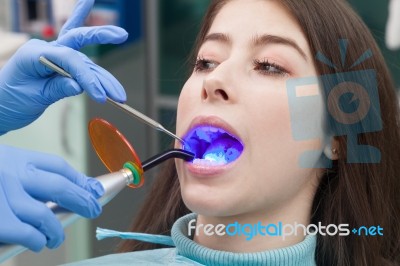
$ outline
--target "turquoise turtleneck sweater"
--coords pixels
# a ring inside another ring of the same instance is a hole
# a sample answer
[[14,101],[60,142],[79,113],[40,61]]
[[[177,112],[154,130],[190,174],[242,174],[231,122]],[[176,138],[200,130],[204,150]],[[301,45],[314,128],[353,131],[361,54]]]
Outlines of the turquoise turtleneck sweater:
[[308,236],[300,243],[288,247],[260,252],[250,253],[237,253],[214,250],[208,248],[200,245],[192,240],[188,235],[188,226],[189,220],[196,219],[197,215],[192,213],[182,217],[175,222],[171,231],[171,237],[145,234],[135,233],[123,234],[130,236],[128,238],[157,243],[163,243],[176,246],[173,248],[168,248],[133,252],[109,255],[97,258],[82,261],[67,265],[84,265],[88,266],[93,265],[136,265],[141,263],[145,265],[161,265],[165,264],[170,265],[244,265],[295,266],[310,266],[315,265],[316,236]]

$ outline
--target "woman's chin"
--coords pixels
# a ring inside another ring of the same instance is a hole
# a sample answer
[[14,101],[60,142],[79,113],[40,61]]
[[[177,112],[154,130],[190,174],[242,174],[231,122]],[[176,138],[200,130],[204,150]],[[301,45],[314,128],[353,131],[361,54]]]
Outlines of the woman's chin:
[[[188,191],[182,192],[182,197],[185,204],[192,212],[202,215],[207,216],[226,216],[231,214],[236,209],[234,202],[227,201],[227,196],[223,195],[223,193],[211,193],[211,191],[207,192],[197,190]],[[229,198],[233,197],[228,197]]]

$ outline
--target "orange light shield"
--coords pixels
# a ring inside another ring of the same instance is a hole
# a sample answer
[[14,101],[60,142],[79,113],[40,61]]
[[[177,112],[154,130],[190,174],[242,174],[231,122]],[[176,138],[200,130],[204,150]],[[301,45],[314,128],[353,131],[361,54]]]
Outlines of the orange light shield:
[[89,134],[93,148],[94,148],[99,158],[110,172],[116,172],[123,168],[124,164],[128,162],[132,163],[140,176],[139,181],[137,178],[135,184],[130,184],[129,187],[136,188],[142,186],[144,182],[142,165],[140,160],[132,146],[122,133],[119,132],[117,128],[104,119],[96,118],[90,121],[88,126]]

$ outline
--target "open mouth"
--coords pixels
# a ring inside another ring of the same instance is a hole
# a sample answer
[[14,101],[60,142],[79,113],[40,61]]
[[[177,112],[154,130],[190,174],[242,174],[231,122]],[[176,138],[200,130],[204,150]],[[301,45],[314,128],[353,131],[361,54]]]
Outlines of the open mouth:
[[212,126],[199,126],[192,129],[184,138],[185,144],[184,149],[195,154],[195,159],[191,162],[195,164],[214,165],[223,165],[231,163],[240,157],[244,147],[241,141],[237,138],[223,129]]

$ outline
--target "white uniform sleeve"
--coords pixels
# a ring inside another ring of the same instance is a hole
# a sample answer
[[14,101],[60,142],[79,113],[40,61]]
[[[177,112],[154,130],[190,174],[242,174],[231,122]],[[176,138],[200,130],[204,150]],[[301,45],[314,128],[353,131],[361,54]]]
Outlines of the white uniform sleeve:
[[390,0],[389,5],[389,12],[388,19],[386,27],[386,45],[388,49],[394,50],[400,48],[400,0]]

